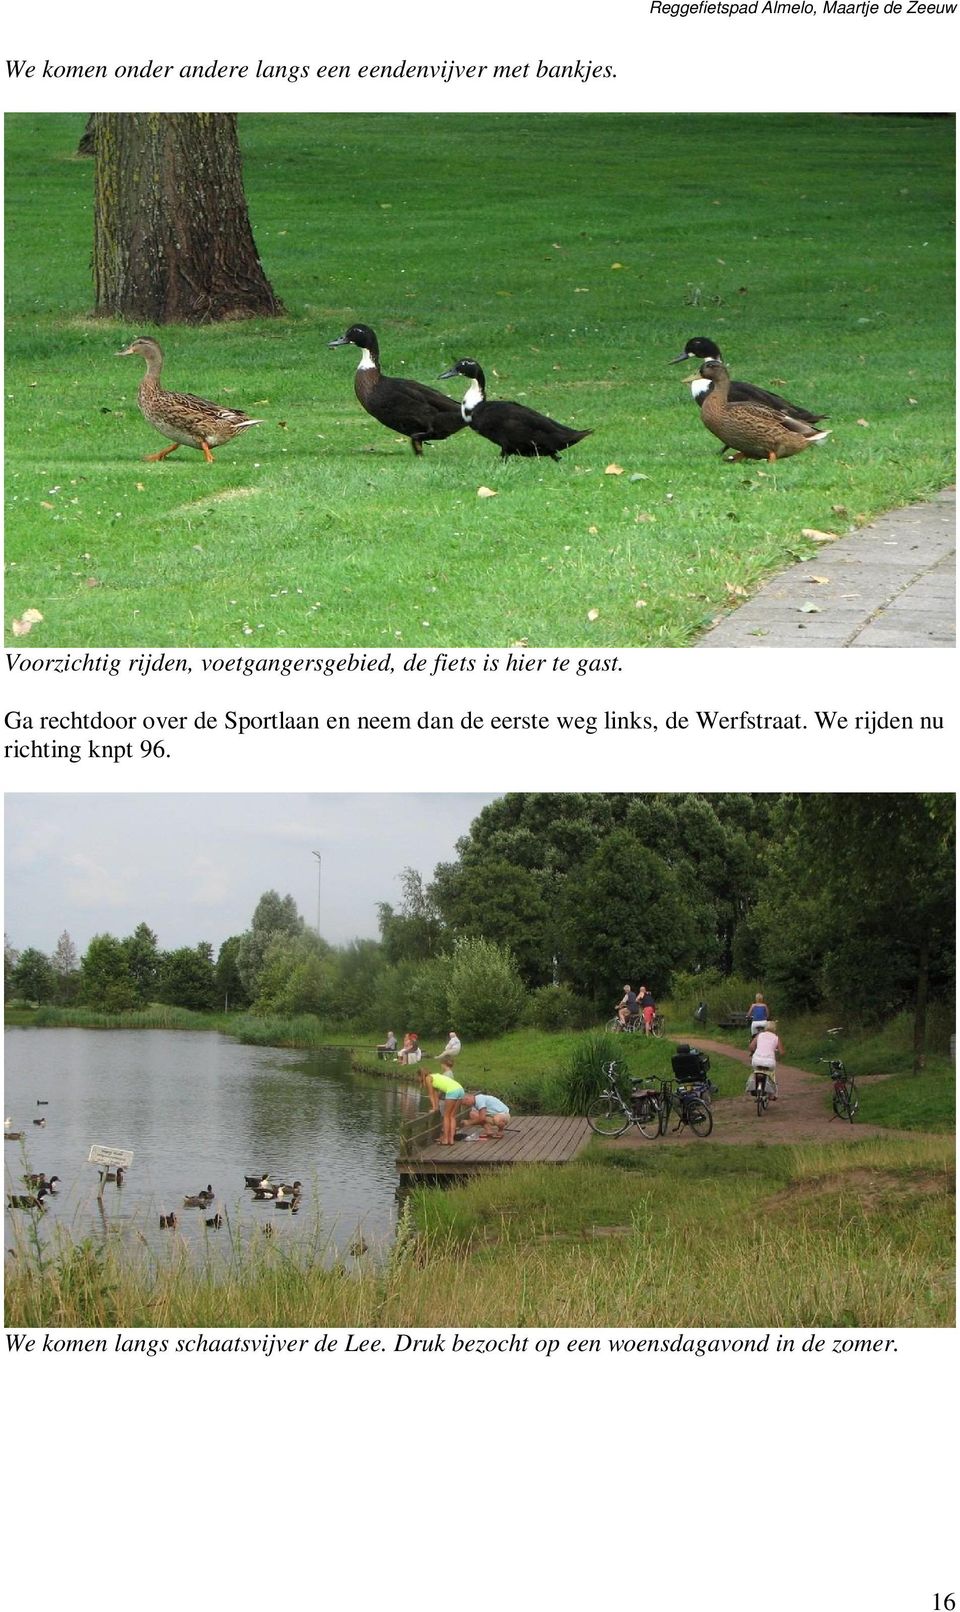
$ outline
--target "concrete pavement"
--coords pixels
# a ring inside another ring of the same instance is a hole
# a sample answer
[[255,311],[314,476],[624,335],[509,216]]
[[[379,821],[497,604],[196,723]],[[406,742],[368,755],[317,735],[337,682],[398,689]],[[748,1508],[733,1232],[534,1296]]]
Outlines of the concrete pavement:
[[[816,554],[769,579],[755,595],[707,631],[694,648],[939,648],[955,646],[955,548],[956,490],[950,487],[928,503],[914,505],[885,514],[866,527],[818,547]],[[828,579],[822,582],[811,581],[816,575]]]

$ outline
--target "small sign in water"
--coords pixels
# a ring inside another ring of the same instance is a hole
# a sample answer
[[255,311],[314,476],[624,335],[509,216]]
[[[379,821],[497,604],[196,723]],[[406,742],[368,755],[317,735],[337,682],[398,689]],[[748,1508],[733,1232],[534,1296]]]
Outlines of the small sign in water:
[[93,1144],[90,1149],[87,1162],[101,1166],[128,1168],[132,1165],[134,1155],[132,1151]]

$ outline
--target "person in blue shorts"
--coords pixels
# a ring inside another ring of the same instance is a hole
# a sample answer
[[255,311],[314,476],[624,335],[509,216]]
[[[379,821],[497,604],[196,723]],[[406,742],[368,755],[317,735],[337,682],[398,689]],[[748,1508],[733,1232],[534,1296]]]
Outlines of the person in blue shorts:
[[496,1139],[502,1136],[509,1122],[510,1110],[501,1100],[488,1094],[477,1093],[465,1095],[464,1102],[471,1106],[465,1124],[482,1125],[483,1129],[480,1139]]
[[461,1102],[465,1097],[464,1087],[453,1077],[453,1059],[443,1057],[439,1074],[425,1071],[421,1078],[430,1095],[431,1107],[435,1110],[440,1109],[442,1117],[441,1145],[451,1145],[455,1142],[457,1115]]

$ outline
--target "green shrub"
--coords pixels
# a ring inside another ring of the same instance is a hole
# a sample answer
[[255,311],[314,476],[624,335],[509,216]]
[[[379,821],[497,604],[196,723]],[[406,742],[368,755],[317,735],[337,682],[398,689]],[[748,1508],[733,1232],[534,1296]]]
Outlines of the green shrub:
[[581,1038],[574,1046],[567,1064],[559,1079],[559,1100],[561,1112],[569,1114],[584,1114],[590,1102],[603,1088],[606,1080],[604,1065],[617,1058],[620,1050],[616,1036],[605,1032],[595,1032]]
[[512,952],[507,948],[482,939],[468,939],[459,944],[451,960],[448,1002],[450,1021],[461,1034],[474,1038],[500,1034],[517,1024],[524,1004],[525,993]]
[[524,1008],[523,1022],[532,1027],[548,1031],[556,1031],[587,1028],[595,1020],[596,1014],[592,1003],[576,993],[566,984],[541,986],[529,994]]

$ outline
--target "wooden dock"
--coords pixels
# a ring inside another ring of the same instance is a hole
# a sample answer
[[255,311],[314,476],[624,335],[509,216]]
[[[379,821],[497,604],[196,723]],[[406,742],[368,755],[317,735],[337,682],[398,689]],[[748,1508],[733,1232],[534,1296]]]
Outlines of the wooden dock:
[[439,1143],[440,1115],[429,1113],[409,1122],[403,1128],[397,1162],[398,1172],[406,1179],[417,1177],[465,1176],[509,1165],[532,1163],[564,1163],[576,1158],[592,1134],[585,1118],[544,1115],[512,1117],[503,1136],[495,1140],[481,1140],[477,1130],[468,1132],[468,1138],[445,1147]]

